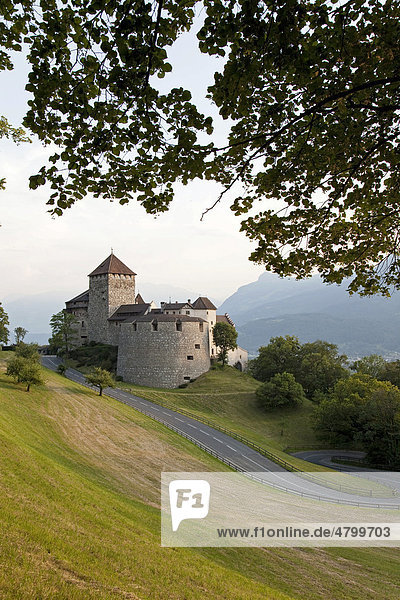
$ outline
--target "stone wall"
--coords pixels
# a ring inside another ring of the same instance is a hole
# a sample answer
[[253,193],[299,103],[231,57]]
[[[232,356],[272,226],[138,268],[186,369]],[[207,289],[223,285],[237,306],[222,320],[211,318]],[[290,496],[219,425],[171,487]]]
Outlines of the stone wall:
[[122,323],[120,331],[118,358],[117,375],[121,375],[125,381],[130,381],[142,385],[156,387],[174,388],[199,376],[210,369],[209,342],[209,333],[207,323],[194,318],[190,321],[183,321],[180,326],[182,330],[178,330],[176,321],[165,322],[161,321],[157,323],[157,330],[153,330],[153,325],[151,321],[138,321],[134,323]]
[[228,364],[235,367],[236,366],[243,371],[247,370],[248,362],[248,352],[242,348],[238,346],[235,350],[230,350],[228,353]]
[[109,324],[107,320],[121,304],[133,304],[135,301],[135,277],[132,275],[101,274],[90,277],[88,317],[88,340],[93,341],[107,343],[115,343],[110,339],[109,330]]
[[109,293],[108,297],[109,311],[108,317],[115,312],[119,306],[127,304],[135,304],[135,275],[113,274],[108,274],[109,282]]
[[77,320],[77,322],[74,328],[76,331],[76,340],[74,340],[74,348],[85,344],[88,340],[88,312],[87,308],[76,308],[69,312],[72,312]]

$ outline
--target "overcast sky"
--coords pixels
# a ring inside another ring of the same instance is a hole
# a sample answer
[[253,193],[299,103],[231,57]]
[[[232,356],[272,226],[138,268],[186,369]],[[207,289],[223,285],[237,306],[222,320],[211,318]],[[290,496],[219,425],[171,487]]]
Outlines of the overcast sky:
[[[139,289],[147,283],[162,284],[178,287],[222,301],[242,284],[255,280],[264,269],[247,261],[252,245],[239,230],[240,222],[229,210],[229,197],[200,223],[201,212],[213,203],[221,189],[217,185],[207,182],[194,182],[185,187],[177,185],[177,195],[170,211],[156,218],[147,214],[136,202],[123,206],[100,199],[86,198],[78,203],[61,217],[53,218],[46,211],[47,191],[43,188],[33,191],[28,190],[28,177],[43,165],[48,151],[37,142],[16,146],[5,140],[0,141],[0,176],[7,179],[6,191],[0,191],[0,215],[2,247],[0,262],[2,277],[0,300],[4,303],[18,297],[46,292],[63,291],[68,298],[87,288],[87,274],[109,255],[111,246],[117,256],[138,274],[137,280]],[[186,35],[175,47],[171,57],[176,72],[161,85],[182,85],[190,89],[197,100],[212,80],[213,59],[201,56],[191,49],[190,37]],[[0,114],[6,115],[15,127],[21,123],[29,96],[24,90],[27,70],[23,57],[19,55],[16,60],[14,72],[0,73],[3,95],[0,101]],[[222,139],[225,131],[222,126],[218,131]]]

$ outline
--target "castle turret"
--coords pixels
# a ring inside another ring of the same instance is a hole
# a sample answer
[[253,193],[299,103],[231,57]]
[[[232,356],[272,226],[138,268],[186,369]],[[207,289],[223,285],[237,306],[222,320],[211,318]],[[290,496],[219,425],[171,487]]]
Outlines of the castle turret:
[[120,305],[135,304],[135,273],[121,261],[112,253],[109,257],[98,266],[89,276],[88,334],[89,341],[93,341],[109,343],[109,336],[108,319],[116,310]]

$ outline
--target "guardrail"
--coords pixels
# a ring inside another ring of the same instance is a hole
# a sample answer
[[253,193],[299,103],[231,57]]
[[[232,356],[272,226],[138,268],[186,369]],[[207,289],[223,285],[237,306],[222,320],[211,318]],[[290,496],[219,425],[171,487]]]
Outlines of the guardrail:
[[[321,485],[321,479],[308,473],[304,472],[301,468],[295,466],[274,453],[269,451],[238,433],[228,429],[213,422],[206,418],[191,412],[184,409],[177,408],[167,402],[161,401],[157,398],[157,403],[147,399],[148,401],[178,413],[207,425],[243,443],[257,452],[290,472],[296,472],[301,473],[303,478],[307,479]],[[323,485],[342,492],[372,497],[372,490],[366,490],[348,485],[340,484],[334,484],[334,482],[325,482],[324,480]],[[399,494],[396,489],[388,488],[392,496],[398,496]],[[128,391],[134,395],[132,389]]]
[[[155,405],[159,405],[189,418],[207,425],[243,443],[265,457],[286,469],[287,471],[301,473],[302,477],[320,485],[342,492],[356,495],[372,497],[372,490],[367,494],[365,490],[351,486],[322,481],[318,477],[305,472],[271,452],[256,444],[247,438],[229,429],[214,423],[208,419],[189,412],[184,409],[177,409],[166,402],[159,401],[156,403],[144,398],[140,398]],[[162,423],[170,429],[175,431],[208,453],[237,471],[247,473],[247,471],[238,465],[212,449],[197,440],[185,432],[174,426],[160,417],[153,415],[141,408],[135,407],[135,409],[156,421]],[[107,388],[103,393],[129,406],[133,406],[123,399],[115,396],[111,388]],[[298,493],[302,497],[307,497],[317,499],[321,499],[319,496],[306,493]],[[68,369],[66,373],[68,377],[68,371],[76,372],[79,378],[84,377],[82,373],[73,369]],[[79,384],[93,390],[93,386],[85,382],[78,381]],[[344,500],[340,503],[347,503],[356,506],[363,506],[362,503],[356,503]],[[396,490],[391,489],[392,496],[399,496]],[[131,393],[134,398],[139,398],[129,390],[123,390],[120,388],[115,388]],[[273,487],[288,491],[284,486],[274,486]],[[332,502],[337,502],[337,499],[331,499]],[[290,490],[292,494],[297,492]],[[394,508],[400,508],[400,506],[394,506]],[[387,508],[392,507],[392,505],[388,505]],[[369,503],[365,506],[371,506]],[[255,475],[254,479],[258,479]],[[378,507],[385,507],[380,505]]]
[[[280,484],[276,484],[269,481],[265,481],[260,477],[250,472],[246,471],[243,467],[228,459],[213,449],[194,438],[189,434],[160,417],[156,416],[141,408],[138,411],[158,422],[159,422],[188,440],[201,449],[219,460],[234,470],[243,473],[249,478],[258,482],[276,489],[302,497],[322,501],[344,505],[354,506],[362,508],[380,508],[400,510],[400,504],[392,504],[372,503],[333,498],[307,492],[301,492]],[[127,402],[115,397],[112,393],[106,393],[125,404],[132,406]]]

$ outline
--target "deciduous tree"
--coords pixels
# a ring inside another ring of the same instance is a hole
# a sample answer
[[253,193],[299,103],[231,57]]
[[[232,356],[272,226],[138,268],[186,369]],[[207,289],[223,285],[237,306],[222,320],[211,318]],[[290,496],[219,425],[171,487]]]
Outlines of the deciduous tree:
[[382,356],[374,354],[366,356],[356,361],[351,365],[351,369],[359,373],[366,374],[371,376],[377,379],[381,379],[381,376],[385,370],[386,362]]
[[368,375],[356,374],[338,382],[329,398],[322,401],[315,411],[315,426],[317,434],[320,438],[333,444],[353,443],[362,444],[367,452],[367,457],[371,464],[385,465],[388,469],[400,466],[400,390],[389,382],[379,381]]
[[[252,2],[237,0],[147,1],[65,0],[61,3],[6,0],[0,8],[0,68],[10,68],[9,50],[21,50],[23,40],[28,47],[30,107],[23,124],[44,143],[59,147],[29,183],[33,189],[50,182],[52,191],[49,201],[53,213],[59,214],[89,193],[126,203],[135,198],[152,214],[167,210],[174,194],[173,183],[201,178],[218,181],[222,186],[221,200],[228,191],[233,193],[232,211],[243,218],[241,228],[257,245],[250,258],[283,275],[309,276],[316,268],[327,282],[338,282],[351,277],[350,290],[366,293],[388,292],[393,284],[400,288],[398,191],[399,187],[398,153],[400,96],[399,4],[390,0],[350,0],[342,3],[328,0],[296,0]],[[223,117],[232,123],[227,143],[220,146],[212,136],[213,120],[200,112],[183,86],[161,93],[155,81],[172,70],[167,51],[177,38],[191,27],[196,7],[203,9],[205,17],[196,37],[201,52],[226,58],[207,93]]]
[[115,382],[110,372],[106,370],[99,367],[95,367],[92,373],[86,376],[86,381],[92,385],[99,388],[99,395],[102,397],[103,389],[107,387],[115,387]]
[[304,390],[301,384],[297,383],[294,377],[291,373],[283,372],[275,375],[267,382],[258,387],[255,393],[260,406],[267,410],[282,407],[295,407],[301,404],[305,398]]
[[16,327],[14,330],[15,342],[17,345],[24,340],[25,337],[28,332],[25,328],[21,327]]
[[76,318],[72,313],[68,313],[65,309],[51,316],[50,324],[52,331],[52,337],[49,341],[50,345],[57,346],[61,352],[68,356],[71,349],[77,338],[77,333],[76,326],[78,322]]
[[259,348],[259,353],[258,357],[250,362],[250,373],[258,380],[265,382],[269,380],[278,373],[286,372],[296,374],[299,367],[299,358],[301,346],[299,339],[295,336],[285,335],[287,336],[279,336],[272,338],[267,346],[263,346]]
[[0,343],[4,343],[6,344],[9,338],[9,331],[7,327],[9,325],[9,321],[8,316],[1,304],[1,301],[0,303]]
[[223,322],[219,322],[214,325],[212,332],[214,342],[218,349],[218,358],[222,363],[223,368],[226,363],[227,363],[229,350],[233,350],[238,347],[236,342],[238,333],[234,327],[228,323]]

